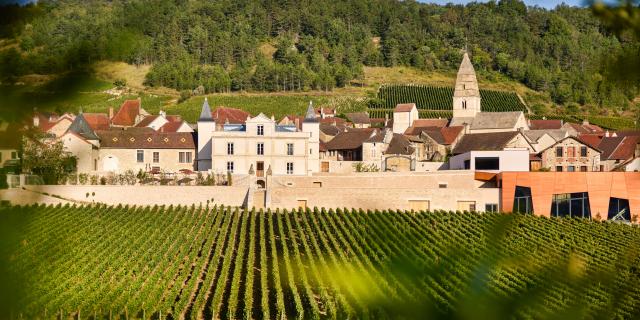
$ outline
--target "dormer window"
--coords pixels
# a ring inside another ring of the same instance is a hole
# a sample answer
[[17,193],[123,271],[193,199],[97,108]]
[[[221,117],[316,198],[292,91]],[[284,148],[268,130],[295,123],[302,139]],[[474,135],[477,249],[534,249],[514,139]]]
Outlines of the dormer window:
[[264,135],[264,125],[257,125],[257,135],[262,136]]

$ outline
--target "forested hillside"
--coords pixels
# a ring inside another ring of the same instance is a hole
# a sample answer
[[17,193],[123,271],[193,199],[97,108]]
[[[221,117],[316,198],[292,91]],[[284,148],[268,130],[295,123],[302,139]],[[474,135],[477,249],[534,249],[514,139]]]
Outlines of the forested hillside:
[[276,1],[228,0],[221,1],[151,0],[80,1],[76,0],[45,1],[26,7],[4,7],[0,19],[0,77],[3,83],[15,81],[20,74],[49,74],[87,68],[97,61],[112,60],[153,65],[145,80],[148,86],[164,86],[181,90],[192,90],[202,86],[205,92],[330,90],[335,87],[357,84],[363,73],[363,66],[410,66],[427,71],[453,71],[459,64],[461,50],[467,46],[478,72],[489,79],[501,73],[535,90],[547,92],[555,103],[613,107],[620,110],[631,108],[631,102],[638,94],[637,86],[621,88],[605,79],[602,60],[607,55],[640,45],[631,37],[614,37],[588,9],[561,6],[553,10],[528,7],[517,0],[442,6],[406,1],[378,0],[347,0],[338,2],[329,0]]

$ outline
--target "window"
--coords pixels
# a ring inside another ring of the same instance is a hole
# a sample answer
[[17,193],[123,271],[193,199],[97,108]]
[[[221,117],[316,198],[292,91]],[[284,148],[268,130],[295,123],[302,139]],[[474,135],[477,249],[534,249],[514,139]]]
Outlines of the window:
[[572,158],[576,156],[575,153],[575,147],[571,146],[572,147],[567,147],[567,157]]
[[294,170],[294,164],[292,162],[288,162],[286,165],[286,168],[287,174],[293,174]]
[[574,217],[589,218],[591,217],[589,205],[589,198],[587,192],[579,192],[577,193],[554,194],[552,199],[551,214],[554,217]]
[[580,149],[580,156],[583,157],[587,157],[587,148],[586,146],[582,146]]
[[190,152],[179,152],[179,162],[182,163],[191,163],[192,161],[192,153]]
[[575,172],[575,166],[571,165],[567,167],[567,171],[570,172]]
[[608,213],[608,220],[615,220],[630,221],[631,217],[630,208],[628,199],[614,198],[610,198]]
[[441,190],[442,189],[447,188],[447,183],[439,183],[438,186]]
[[374,158],[376,157],[376,150],[375,143],[374,143],[372,148],[371,149],[371,157]]
[[556,166],[556,172],[562,172],[563,171],[563,167],[561,166]]
[[264,125],[257,125],[257,135],[262,136],[264,135]]
[[313,184],[314,187],[322,187],[322,182],[320,181],[314,181]]
[[409,208],[410,210],[415,211],[428,211],[430,208],[430,201],[428,200],[408,200]]
[[464,168],[465,170],[469,170],[470,168],[470,160],[464,160]]
[[516,186],[515,190],[513,212],[520,213],[527,213],[525,214],[533,213],[532,200],[531,189],[528,187]]
[[476,211],[476,205],[475,201],[458,201],[457,203],[459,212],[460,211],[463,211],[472,212]]
[[587,172],[588,170],[587,166],[580,166],[580,171],[583,172]]
[[557,148],[556,146],[556,157],[563,157],[563,148],[562,146],[558,146]]
[[294,147],[293,143],[287,143],[287,155],[292,156],[294,153]]
[[97,159],[94,159],[94,163],[93,170],[95,171],[99,170],[97,169],[98,167]]
[[137,162],[140,163],[144,162],[144,151],[142,150],[137,150]]
[[234,143],[227,143],[227,154],[229,155],[233,155],[234,153]]
[[475,169],[478,170],[499,170],[500,162],[498,157],[476,157],[475,160]]
[[498,204],[485,204],[485,212],[498,212]]
[[467,109],[467,105],[466,101],[462,101],[462,109]]
[[257,146],[257,155],[264,155],[264,143],[258,143]]
[[11,154],[11,159],[16,159],[18,158],[17,153],[18,152],[12,151]]
[[234,162],[230,161],[228,162],[227,163],[227,170],[229,173],[233,173],[234,171]]
[[159,163],[159,152],[153,152],[153,163]]

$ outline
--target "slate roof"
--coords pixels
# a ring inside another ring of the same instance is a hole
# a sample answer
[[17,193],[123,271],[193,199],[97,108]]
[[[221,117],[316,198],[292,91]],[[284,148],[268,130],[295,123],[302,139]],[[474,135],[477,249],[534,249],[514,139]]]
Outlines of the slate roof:
[[460,154],[472,151],[496,151],[503,150],[509,141],[510,141],[520,133],[516,131],[512,131],[508,132],[477,133],[473,134],[465,134],[452,151],[453,154]]
[[136,99],[134,100],[127,100],[123,103],[118,111],[111,120],[113,125],[122,126],[131,126],[135,125],[135,121],[137,116],[141,113],[140,100]]
[[355,124],[370,124],[370,120],[369,115],[365,112],[358,112],[356,113],[347,113],[346,116],[348,120]]
[[413,154],[415,150],[412,146],[408,138],[401,134],[394,134],[387,148],[384,152],[384,154],[403,155],[409,155]]
[[202,108],[201,109],[201,113],[199,117],[198,122],[209,122],[213,121],[212,113],[208,102],[208,99],[205,97]]
[[394,110],[394,112],[410,112],[414,107],[415,109],[416,105],[415,103],[405,103],[403,104],[397,104]]
[[130,128],[126,130],[121,130],[115,129],[96,132],[100,138],[100,148],[131,149],[191,149],[195,150],[195,135],[192,133],[169,133],[157,132],[149,128],[138,128],[144,130],[131,130],[134,128]]
[[308,106],[306,113],[304,117],[304,121],[302,122],[311,123],[316,123],[318,122],[318,118],[316,115],[315,111],[311,102],[310,103]]
[[557,120],[553,119],[549,120],[543,119],[539,120],[535,120],[531,119],[533,120],[529,120],[529,126],[531,130],[538,130],[557,129],[561,129],[563,122],[562,120]]
[[512,112],[481,112],[477,113],[471,124],[471,129],[477,130],[480,129],[503,129],[514,128],[519,118],[524,115],[522,111],[516,111]]
[[92,140],[98,140],[98,137],[86,119],[85,120],[84,114],[80,113],[76,117],[72,123],[67,130],[67,132],[72,132],[76,134],[85,139]]
[[450,126],[463,126],[466,124],[471,125],[473,122],[474,118],[472,117],[453,117],[450,122],[449,125]]
[[338,134],[330,141],[326,143],[327,150],[342,150],[355,149],[361,147],[363,143],[371,137],[374,133],[375,129],[370,128],[364,129],[357,129],[351,128],[347,131],[345,131]]

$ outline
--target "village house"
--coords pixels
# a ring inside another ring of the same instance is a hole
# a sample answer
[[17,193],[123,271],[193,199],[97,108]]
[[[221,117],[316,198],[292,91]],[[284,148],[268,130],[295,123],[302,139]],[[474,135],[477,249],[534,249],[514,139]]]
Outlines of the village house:
[[529,171],[529,162],[530,154],[534,152],[534,149],[521,131],[508,131],[506,132],[496,132],[469,134],[465,134],[452,151],[452,156],[450,159],[450,169],[455,170],[463,169],[482,170]]
[[73,115],[65,113],[59,117],[56,113],[48,112],[36,112],[33,117],[32,122],[34,128],[38,128],[42,132],[48,135],[56,138],[62,136],[67,130],[73,121],[75,117]]
[[429,127],[419,128],[419,130],[409,128],[405,134],[412,143],[416,151],[416,161],[433,161],[438,162],[445,161],[447,157],[451,152],[463,135],[463,127],[459,126],[452,127]]
[[364,112],[358,112],[354,113],[347,113],[346,116],[348,121],[351,122],[354,128],[367,128],[371,127],[371,120],[369,117],[368,113]]
[[300,130],[294,125],[278,125],[274,119],[261,114],[255,117],[248,116],[242,124],[228,123],[224,124],[221,129],[217,128],[211,112],[206,98],[198,122],[198,171],[210,171],[220,173],[249,174],[258,178],[257,182],[260,186],[264,186],[266,175],[306,175],[319,171],[319,123],[312,106],[308,108]]
[[549,147],[554,144],[558,141],[568,136],[568,134],[566,131],[559,129],[537,129],[535,130],[529,130],[523,131],[524,136],[527,138],[533,147],[536,153],[541,151]]
[[414,121],[419,119],[419,114],[415,103],[408,103],[406,104],[398,104],[394,110],[393,115],[393,133],[400,134],[404,134],[407,129],[414,123]]
[[591,145],[580,139],[573,136],[569,136],[559,141],[555,144],[540,152],[541,164],[542,168],[552,171],[559,172],[567,171],[568,172],[576,172],[605,171],[605,168],[601,166],[600,159],[602,151],[595,146]]
[[562,129],[568,132],[569,135],[573,136],[577,136],[581,134],[597,134],[606,132],[602,128],[596,125],[590,124],[588,120],[584,120],[581,124],[573,123],[568,122],[563,124]]

